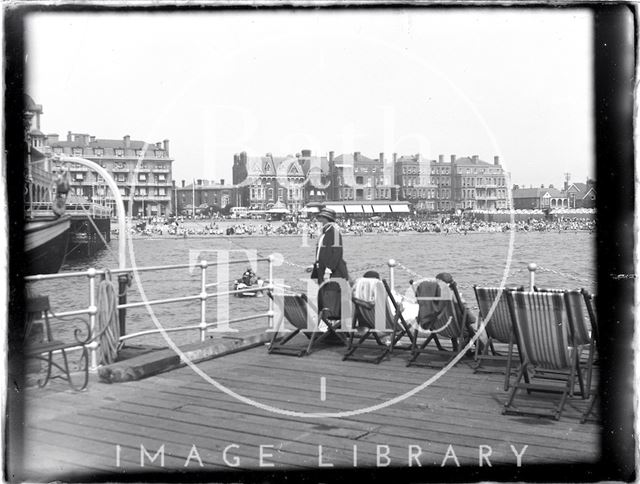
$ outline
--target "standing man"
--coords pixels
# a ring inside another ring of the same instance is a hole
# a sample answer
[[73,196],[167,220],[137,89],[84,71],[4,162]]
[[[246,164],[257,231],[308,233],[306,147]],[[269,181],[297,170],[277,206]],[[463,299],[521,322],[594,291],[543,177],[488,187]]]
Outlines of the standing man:
[[342,237],[335,222],[336,215],[335,210],[324,208],[318,213],[317,220],[323,224],[320,236],[319,236],[316,249],[316,258],[310,278],[317,279],[319,284],[330,278],[342,278],[348,280],[348,272],[346,264],[343,258],[343,254]]
[[[341,278],[349,281],[347,266],[343,258],[342,237],[338,227],[335,223],[336,215],[335,210],[324,208],[319,213],[317,218],[323,225],[317,244],[316,253],[316,258],[310,278],[317,280],[319,285],[332,278]],[[341,305],[340,294],[340,289],[337,283],[332,283],[324,285],[320,290],[318,296],[318,303],[319,309],[325,308],[329,309],[331,316],[336,319],[340,318],[340,309]],[[350,294],[343,296],[350,298]]]

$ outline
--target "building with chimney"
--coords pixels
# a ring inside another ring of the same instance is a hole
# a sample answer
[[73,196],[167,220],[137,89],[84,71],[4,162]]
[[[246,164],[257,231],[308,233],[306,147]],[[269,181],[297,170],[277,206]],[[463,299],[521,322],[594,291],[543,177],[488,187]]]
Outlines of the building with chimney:
[[596,200],[595,181],[588,178],[585,184],[579,182],[570,184],[565,181],[565,190],[568,200],[568,208],[595,208],[596,204]]
[[488,210],[505,209],[509,208],[506,177],[498,156],[494,156],[494,162],[490,163],[479,159],[479,155],[457,158],[452,154],[450,165],[450,180],[448,185],[451,208],[456,209],[467,209]]
[[[154,144],[131,139],[128,134],[121,139],[99,139],[88,134],[68,132],[66,140],[60,140],[57,134],[46,135],[45,143],[53,153],[84,158],[99,164],[111,174],[119,188],[127,213],[131,210],[132,216],[166,216],[175,212],[172,206],[172,164],[174,160],[170,156],[168,139]],[[86,167],[76,164],[68,164],[71,180],[71,191],[90,200],[106,200],[107,204],[112,203],[114,199],[101,176]]]
[[384,153],[380,153],[379,158],[373,159],[367,157],[358,152],[340,155],[336,157],[330,151],[329,156],[329,179],[331,183],[328,188],[330,200],[335,201],[360,201],[393,200],[396,196],[396,188],[393,182],[393,167],[385,162]]
[[399,199],[413,204],[414,209],[421,210],[435,211],[437,204],[437,196],[438,186],[432,183],[431,171],[431,167],[434,162],[423,157],[419,154],[413,155],[405,155],[398,157],[395,152],[393,155],[394,167],[394,180],[399,189]]
[[522,188],[516,185],[512,191],[514,209],[544,209],[569,208],[569,199],[566,192],[559,190],[550,185],[546,189],[543,184],[541,187],[536,187]]
[[219,182],[208,180],[198,179],[189,184],[185,184],[185,180],[181,180],[181,186],[175,188],[175,203],[178,214],[192,214],[193,211],[203,213],[208,210],[213,211],[220,211],[229,206],[238,206],[238,187],[230,184],[226,184],[224,179],[219,180]]
[[[238,186],[240,205],[259,210],[268,210],[276,204],[283,205],[288,209],[295,212],[301,210],[309,199],[324,201],[326,196],[322,183],[326,181],[322,171],[323,159],[316,157],[311,157],[311,150],[303,150],[302,154],[290,155],[283,157],[273,156],[270,152],[263,156],[249,156],[244,152],[234,155],[233,178],[234,185]],[[307,173],[311,173],[310,178],[316,182],[316,187],[307,182]]]

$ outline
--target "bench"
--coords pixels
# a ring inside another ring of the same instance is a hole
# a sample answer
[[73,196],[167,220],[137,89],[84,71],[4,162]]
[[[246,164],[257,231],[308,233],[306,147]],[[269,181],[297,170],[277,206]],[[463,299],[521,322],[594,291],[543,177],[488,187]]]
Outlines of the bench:
[[[78,328],[74,330],[74,341],[63,341],[54,339],[49,319],[50,307],[48,296],[35,296],[27,298],[26,304],[27,324],[25,334],[24,357],[37,359],[46,362],[45,377],[38,380],[38,386],[42,389],[51,379],[58,378],[67,381],[71,388],[79,392],[86,388],[88,381],[89,358],[87,345],[91,340],[90,326],[84,319],[75,318],[85,324],[84,330]],[[67,350],[80,347],[81,355],[78,363],[82,380],[78,386],[73,380]],[[41,341],[29,341],[29,337],[32,332],[34,321],[43,319],[43,331]],[[52,372],[54,367],[60,371],[57,375]],[[57,352],[62,362],[56,361]],[[86,338],[81,337],[86,333]]]

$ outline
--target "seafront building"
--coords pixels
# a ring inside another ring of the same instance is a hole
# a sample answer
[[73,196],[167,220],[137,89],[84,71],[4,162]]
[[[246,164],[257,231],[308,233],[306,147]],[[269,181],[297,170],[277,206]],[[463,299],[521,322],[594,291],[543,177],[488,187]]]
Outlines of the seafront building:
[[219,182],[202,179],[197,179],[188,184],[182,179],[180,187],[174,187],[174,194],[175,206],[178,214],[183,213],[203,212],[208,209],[213,212],[218,212],[229,206],[241,206],[239,194],[240,192],[237,186],[226,184],[223,178]]
[[330,168],[326,158],[313,156],[310,150],[303,150],[299,154],[280,157],[268,153],[263,156],[248,156],[246,152],[234,155],[233,176],[233,183],[238,189],[238,196],[242,206],[246,206],[258,210],[267,210],[278,204],[284,206],[289,210],[294,212],[301,210],[308,202],[323,202],[327,200],[326,186],[330,186],[328,176]]
[[479,159],[477,155],[459,158],[453,155],[447,163],[443,154],[436,160],[429,160],[419,154],[398,156],[395,152],[389,161],[382,152],[377,158],[370,158],[359,152],[336,155],[331,150],[327,156],[312,156],[311,150],[304,150],[295,156],[275,157],[269,153],[264,156],[252,157],[243,152],[234,156],[233,183],[238,186],[241,205],[256,209],[269,209],[278,202],[293,212],[311,202],[368,202],[400,201],[410,203],[414,210],[425,211],[449,211],[463,209],[495,210],[508,208],[506,174],[497,155],[491,163]]
[[[132,202],[131,208],[133,216],[166,216],[174,212],[172,204],[172,166],[173,160],[170,156],[168,139],[154,144],[131,139],[128,134],[121,139],[99,139],[88,134],[69,132],[65,140],[60,140],[57,134],[47,134],[44,143],[53,153],[81,157],[97,163],[107,170],[115,180],[124,199],[125,209],[128,213]],[[114,197],[107,188],[101,176],[85,167],[77,164],[67,164],[71,179],[71,192],[92,200],[98,199],[113,203]]]

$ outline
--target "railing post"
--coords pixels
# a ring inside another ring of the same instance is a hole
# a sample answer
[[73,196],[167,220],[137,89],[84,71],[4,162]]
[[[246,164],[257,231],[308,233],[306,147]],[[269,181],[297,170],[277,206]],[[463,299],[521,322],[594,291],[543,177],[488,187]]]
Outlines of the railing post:
[[[96,317],[97,311],[95,291],[95,280],[97,272],[95,268],[90,268],[87,272],[89,280],[89,303],[88,312],[90,320],[90,329],[92,338],[95,338],[96,326]],[[98,368],[98,361],[97,352],[99,347],[99,343],[97,339],[92,339],[92,341],[87,345],[90,353],[90,371],[95,372]]]
[[534,263],[530,263],[529,265],[528,263],[529,277],[529,290],[532,291],[534,290],[535,280],[535,272],[537,269],[537,265]]
[[203,342],[205,341],[207,328],[206,317],[206,301],[207,297],[206,286],[206,269],[208,264],[206,260],[200,261],[201,273],[201,292],[200,294],[201,304],[200,333],[200,341]]
[[388,263],[389,269],[389,281],[390,287],[392,291],[395,291],[395,285],[394,268],[397,264],[395,260],[393,259],[389,259]]
[[[272,297],[268,297],[268,327],[271,331],[273,328],[274,320],[274,305]],[[268,279],[269,277],[268,284],[270,285],[274,285],[273,265],[274,257],[272,253],[268,257]],[[272,293],[275,294],[275,292]]]
[[[118,304],[123,305],[127,303],[127,287],[130,283],[129,274],[120,274],[118,277]],[[124,336],[126,333],[126,308],[119,308],[119,328],[120,336]]]

